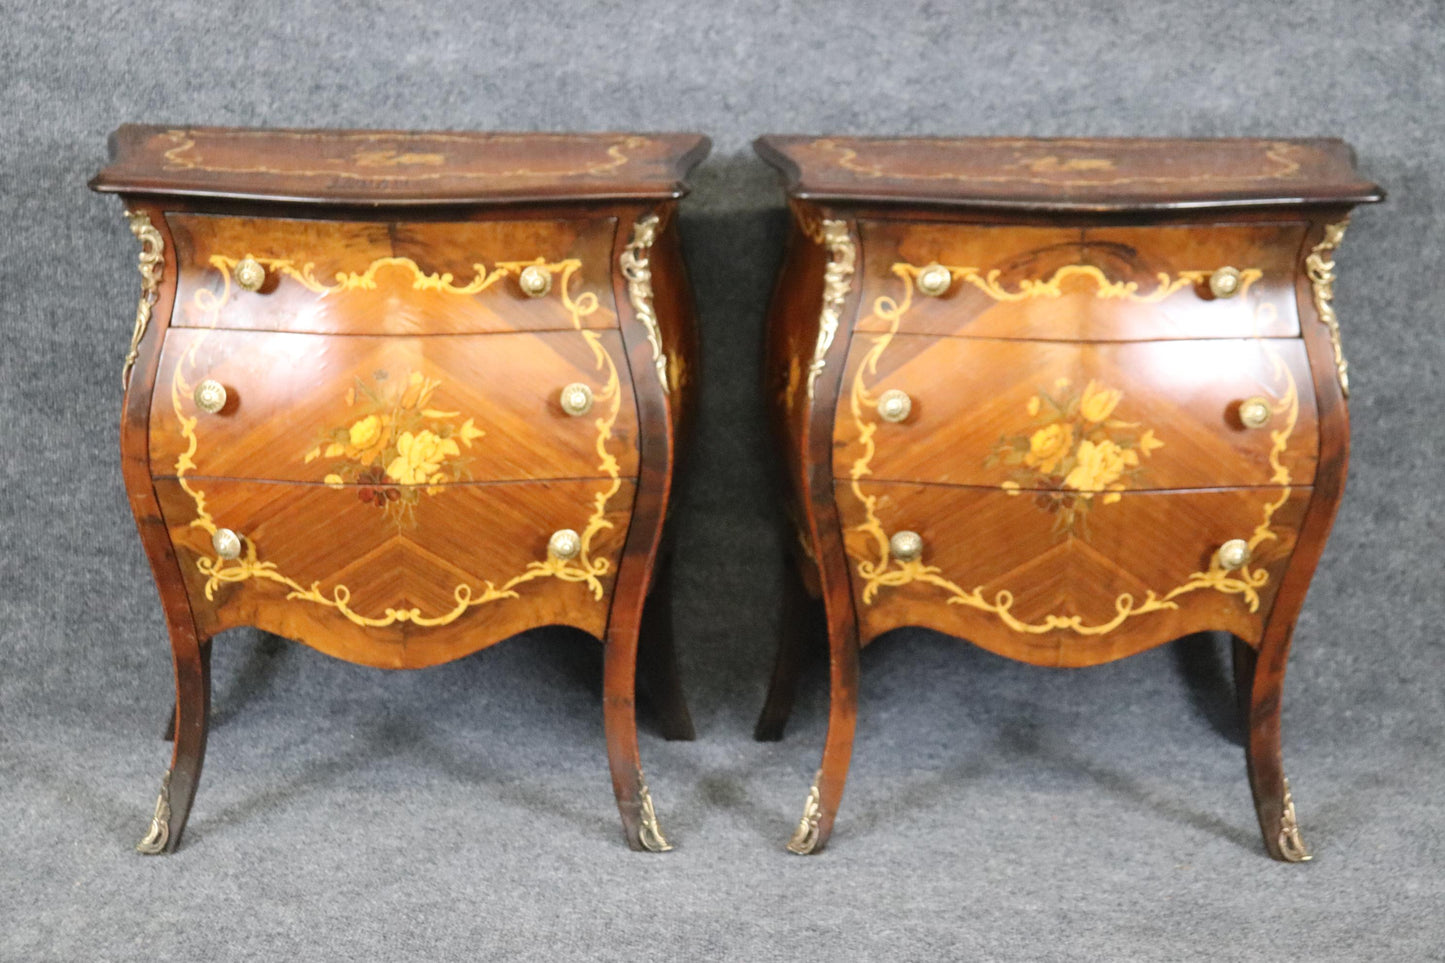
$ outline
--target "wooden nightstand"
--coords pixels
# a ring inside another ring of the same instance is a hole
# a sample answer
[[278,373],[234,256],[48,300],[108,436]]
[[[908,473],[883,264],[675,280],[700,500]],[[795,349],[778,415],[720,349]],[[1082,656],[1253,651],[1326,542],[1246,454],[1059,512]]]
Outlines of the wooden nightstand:
[[[1237,683],[1248,714],[1248,771],[1267,850],[1279,860],[1307,860],[1280,758],[1280,694],[1293,628],[1340,500],[1348,455],[1347,375],[1332,299],[1333,257],[1352,205],[1381,200],[1381,190],[1358,176],[1349,147],[1336,140],[934,140],[767,137],[757,147],[787,178],[794,226],[770,321],[768,386],[791,485],[800,597],[821,597],[831,652],[831,709],[823,765],[789,849],[806,854],[825,845],[842,795],[855,725],[859,648],[890,629],[915,624],[965,638],[994,652],[1041,666],[1086,666],[1121,658],[1193,632],[1232,632]],[[791,705],[801,628],[789,615],[758,737],[779,738]]]
[[381,668],[418,668],[457,659],[531,627],[565,623],[605,640],[605,723],[614,789],[630,847],[667,850],[640,768],[634,713],[634,672],[641,665],[669,738],[693,737],[673,658],[662,539],[676,449],[691,413],[697,342],[674,214],[686,173],[708,150],[697,135],[583,135],[254,130],[125,126],[111,136],[113,162],[90,183],[94,190],[121,194],[140,253],[143,290],[124,367],[123,468],[128,494],[161,596],[173,647],[177,693],[174,754],[141,852],[171,852],[180,839],[200,776],[208,724],[210,638],[244,624],[299,640],[340,659]]

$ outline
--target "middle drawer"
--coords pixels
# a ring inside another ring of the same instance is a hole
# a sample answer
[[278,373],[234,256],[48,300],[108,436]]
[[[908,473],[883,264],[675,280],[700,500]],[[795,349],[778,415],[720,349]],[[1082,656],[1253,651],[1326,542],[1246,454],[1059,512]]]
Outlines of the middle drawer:
[[637,472],[637,413],[620,336],[615,330],[414,337],[341,336],[171,328],[164,343],[151,410],[149,457],[156,477],[206,476],[388,487],[459,482],[635,476]]
[[854,336],[840,392],[834,432],[834,477],[1045,490],[1104,491],[1309,484],[1318,460],[1317,415],[1304,343],[1296,339],[1232,339],[1106,343],[1017,342],[901,334],[872,336]]

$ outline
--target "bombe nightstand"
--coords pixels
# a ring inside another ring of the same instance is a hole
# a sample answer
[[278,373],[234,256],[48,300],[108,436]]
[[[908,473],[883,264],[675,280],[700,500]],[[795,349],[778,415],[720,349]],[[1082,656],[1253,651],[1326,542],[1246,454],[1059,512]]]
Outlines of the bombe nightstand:
[[[1292,631],[1341,497],[1348,451],[1347,376],[1332,299],[1335,252],[1351,206],[1383,199],[1380,190],[1357,175],[1351,150],[1338,140],[960,140],[766,137],[757,149],[786,175],[794,218],[770,319],[767,383],[791,488],[788,505],[797,530],[797,596],[821,597],[831,658],[831,705],[823,764],[789,849],[808,854],[825,845],[842,796],[855,728],[859,648],[894,627],[927,626],[1030,664],[1073,667],[1106,663],[1204,629],[1233,633],[1236,682],[1248,715],[1247,768],[1266,848],[1279,860],[1306,860],[1280,750],[1280,696]],[[758,737],[779,738],[791,705],[801,635],[788,619]]]
[[123,375],[122,461],[128,496],[159,588],[173,648],[177,694],[173,757],[141,852],[171,852],[181,837],[200,775],[208,728],[210,639],[231,626],[257,626],[357,664],[415,669],[454,660],[535,626],[568,624],[604,640],[604,714],[613,785],[630,847],[666,850],[639,763],[634,710],[635,671],[643,669],[668,738],[691,738],[692,728],[676,677],[661,543],[676,449],[689,420],[697,344],[675,217],[686,173],[707,152],[707,139],[695,135],[411,133],[122,126],[111,138],[112,162],[90,186],[123,197],[131,230],[141,243],[142,294]]

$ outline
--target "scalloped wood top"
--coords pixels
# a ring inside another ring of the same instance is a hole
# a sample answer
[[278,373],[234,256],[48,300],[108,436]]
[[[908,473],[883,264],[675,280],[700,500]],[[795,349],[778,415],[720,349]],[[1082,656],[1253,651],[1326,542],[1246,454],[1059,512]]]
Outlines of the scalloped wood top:
[[110,139],[112,162],[89,183],[92,189],[103,192],[311,204],[351,203],[369,206],[413,206],[613,199],[677,198],[686,193],[685,175],[709,151],[709,139],[696,134],[426,132],[172,127],[127,124],[114,131]]
[[1358,175],[1352,148],[1338,139],[1196,139],[866,138],[780,136],[769,135],[754,143],[759,153],[784,174],[790,195],[799,199],[861,203],[898,203],[1066,211],[1106,211],[1365,203],[1383,200],[1383,190]]

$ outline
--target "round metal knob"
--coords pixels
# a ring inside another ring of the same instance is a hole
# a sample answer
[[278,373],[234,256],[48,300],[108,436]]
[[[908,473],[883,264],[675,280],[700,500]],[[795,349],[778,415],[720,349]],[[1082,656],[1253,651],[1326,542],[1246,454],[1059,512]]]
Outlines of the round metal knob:
[[916,560],[921,557],[923,549],[923,539],[918,533],[908,530],[900,530],[892,535],[889,540],[889,546],[891,554],[901,561],[908,562]]
[[1241,274],[1239,270],[1226,266],[1215,270],[1209,277],[1209,288],[1214,298],[1228,298],[1234,296],[1240,290]]
[[930,297],[939,297],[947,293],[953,282],[951,271],[946,267],[937,263],[932,263],[921,269],[917,277],[916,286],[920,293]]
[[1217,558],[1221,566],[1227,570],[1242,568],[1250,561],[1251,553],[1247,542],[1242,539],[1232,539],[1222,544],[1217,552]]
[[560,395],[560,404],[563,410],[570,416],[577,417],[584,415],[590,411],[593,405],[594,398],[592,390],[588,385],[581,383],[570,383],[562,389]]
[[880,395],[877,407],[880,417],[891,423],[899,423],[907,419],[911,411],[911,397],[905,392],[898,389],[891,389]]
[[205,379],[198,384],[193,395],[195,403],[202,411],[212,414],[219,413],[226,405],[228,398],[227,390],[220,382],[213,379]]
[[248,256],[239,261],[235,266],[234,275],[237,284],[243,289],[253,292],[259,291],[266,281],[266,270],[259,262]]
[[1245,427],[1253,429],[1261,428],[1269,422],[1272,412],[1268,399],[1263,397],[1255,396],[1242,401],[1238,410],[1239,419]]
[[523,269],[519,276],[518,282],[521,289],[527,296],[535,298],[542,297],[549,293],[552,285],[552,276],[550,271],[543,267],[534,264]]
[[226,559],[234,559],[240,556],[243,544],[242,537],[237,533],[227,528],[218,528],[212,536],[212,546],[219,557]]
[[549,553],[556,558],[562,560],[569,560],[576,557],[581,551],[581,538],[576,531],[569,529],[562,529],[553,533],[548,542]]

